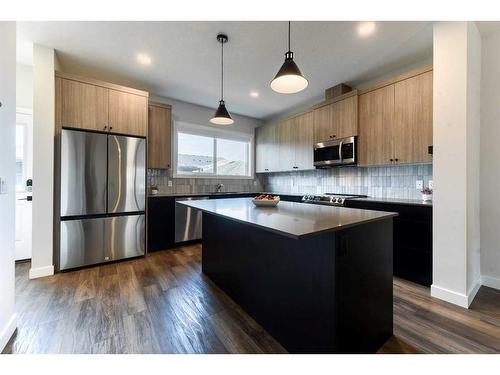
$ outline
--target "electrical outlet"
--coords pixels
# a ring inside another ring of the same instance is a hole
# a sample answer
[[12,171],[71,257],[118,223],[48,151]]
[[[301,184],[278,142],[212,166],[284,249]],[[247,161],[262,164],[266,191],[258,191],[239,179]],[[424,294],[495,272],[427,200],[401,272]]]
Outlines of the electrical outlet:
[[428,182],[429,186],[429,189],[433,190],[433,180],[429,180],[429,184]]
[[258,185],[258,181],[256,180],[254,180],[253,183],[254,186],[257,186]]
[[416,189],[421,190],[423,189],[423,180],[417,180],[416,183]]
[[168,187],[172,187],[172,180],[168,180],[168,184],[167,182]]
[[7,194],[7,187],[6,178],[4,177],[0,177],[0,194]]

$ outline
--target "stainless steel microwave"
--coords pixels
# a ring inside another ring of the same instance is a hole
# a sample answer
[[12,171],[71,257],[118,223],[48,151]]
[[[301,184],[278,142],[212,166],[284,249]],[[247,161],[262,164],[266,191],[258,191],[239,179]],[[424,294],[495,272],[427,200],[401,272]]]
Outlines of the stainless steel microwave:
[[317,143],[314,146],[314,166],[317,168],[324,168],[342,165],[349,165],[357,163],[357,137],[353,136],[351,137],[343,138]]

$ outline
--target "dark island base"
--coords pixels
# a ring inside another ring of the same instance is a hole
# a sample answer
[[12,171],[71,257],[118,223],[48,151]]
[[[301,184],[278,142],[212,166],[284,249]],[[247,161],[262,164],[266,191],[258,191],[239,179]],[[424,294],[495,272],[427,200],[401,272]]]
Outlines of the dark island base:
[[203,213],[203,237],[202,270],[208,276],[291,353],[374,353],[393,335],[392,238],[392,218],[353,227],[344,230],[298,239],[294,239],[208,213]]

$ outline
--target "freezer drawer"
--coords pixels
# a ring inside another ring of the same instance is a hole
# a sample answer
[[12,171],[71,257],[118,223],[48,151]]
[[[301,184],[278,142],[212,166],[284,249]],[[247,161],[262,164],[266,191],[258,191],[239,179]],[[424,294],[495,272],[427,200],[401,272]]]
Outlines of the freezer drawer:
[[145,139],[141,138],[124,136],[110,135],[108,139],[108,213],[145,211],[146,178],[146,144]]
[[118,216],[76,220],[61,220],[59,269],[63,270],[143,255],[145,247],[145,215]]
[[105,218],[74,220],[61,221],[60,238],[59,270],[63,270],[88,265],[100,263],[109,260],[106,251],[106,242],[105,235],[106,225]]
[[145,251],[145,214],[136,215],[109,217],[106,221],[106,238],[108,242],[107,249],[110,260],[115,260],[144,255]]
[[76,215],[102,214],[106,213],[107,164],[107,135],[89,132],[63,129],[61,135],[61,179],[60,186],[61,196],[60,213],[62,217]]

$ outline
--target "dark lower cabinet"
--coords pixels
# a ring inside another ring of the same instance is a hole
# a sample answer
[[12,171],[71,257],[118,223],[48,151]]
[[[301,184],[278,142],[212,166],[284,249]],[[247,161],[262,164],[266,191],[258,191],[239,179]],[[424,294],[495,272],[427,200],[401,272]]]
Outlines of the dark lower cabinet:
[[[184,197],[179,195],[173,196],[152,196],[148,197],[148,226],[147,230],[148,234],[148,251],[150,252],[172,248],[177,245],[175,242],[175,199]],[[241,197],[253,197],[259,193],[236,193],[234,194],[205,194],[212,199],[223,199]],[[188,197],[193,195],[185,195]]]
[[148,211],[147,215],[148,219],[147,223],[148,243],[148,251],[156,251],[170,248],[174,246],[175,226],[175,197],[148,197]]
[[394,275],[425,286],[430,286],[432,283],[432,206],[427,206],[387,203],[358,200],[349,200],[346,207],[374,210],[392,212],[396,212],[400,215],[394,219],[393,241],[394,247]]

